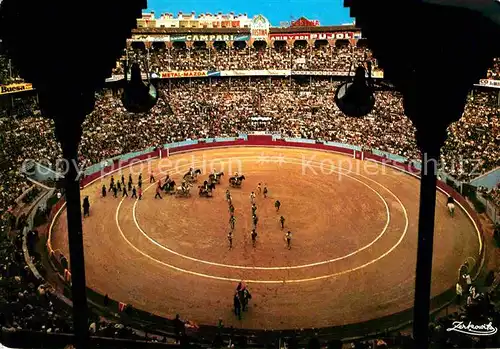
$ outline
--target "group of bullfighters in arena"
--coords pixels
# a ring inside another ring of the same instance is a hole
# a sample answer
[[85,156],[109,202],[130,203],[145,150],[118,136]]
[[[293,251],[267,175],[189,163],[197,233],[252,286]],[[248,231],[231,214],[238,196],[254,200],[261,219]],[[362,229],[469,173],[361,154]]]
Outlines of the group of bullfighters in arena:
[[[155,198],[162,199],[161,193],[172,194],[178,197],[189,197],[191,188],[197,181],[198,176],[202,170],[190,168],[188,172],[183,176],[181,186],[176,187],[176,183],[167,175],[163,184],[160,178],[156,189]],[[118,198],[118,192],[122,192],[122,197],[129,197],[128,192],[131,192],[131,198],[141,200],[142,198],[142,174],[139,174],[137,188],[134,184],[131,173],[126,186],[123,173],[120,181],[115,181],[111,175],[109,187],[103,185],[101,191],[102,197],[106,197],[108,192],[112,192],[113,197]],[[250,195],[250,201],[252,213],[252,228],[250,234],[253,248],[257,246],[257,227],[258,221],[256,201],[257,196],[263,196],[264,199],[268,197],[268,187],[258,182],[257,191],[257,195],[253,190]],[[214,188],[220,183],[224,173],[213,170],[209,175],[202,185],[198,186],[200,197],[212,197]],[[228,204],[229,214],[229,222],[230,230],[227,237],[230,251],[233,247],[233,241],[236,222],[235,213],[235,209],[229,189],[226,189],[225,198]],[[229,178],[229,185],[233,188],[240,188],[246,176],[236,173]],[[90,210],[90,205],[88,195],[84,199],[83,209],[84,217],[89,216]],[[454,199],[450,196],[447,201],[447,207],[451,216],[453,216],[455,210]],[[291,231],[287,231],[284,237],[287,249],[291,249],[291,245],[292,235]],[[285,227],[285,218],[280,216],[279,221],[282,231]],[[274,205],[278,213],[282,203],[277,199]],[[150,184],[155,182],[154,173],[150,173]]]
[[[161,179],[158,180],[155,194],[155,198],[163,199],[161,193],[172,194],[178,197],[189,197],[191,188],[197,180],[197,176],[201,173],[201,170],[190,168],[188,172],[184,176],[180,186],[176,186],[175,181],[171,179],[169,175],[167,175],[163,183]],[[101,196],[105,198],[108,192],[112,192],[113,197],[118,198],[118,192],[122,192],[122,197],[129,197],[128,192],[132,193],[131,198],[142,200],[142,174],[139,174],[137,185],[137,188],[134,184],[131,173],[129,174],[128,185],[125,184],[125,178],[123,174],[121,177],[121,181],[115,181],[112,175],[108,189],[104,184],[101,190]],[[224,174],[215,172],[209,176],[209,181],[205,181],[202,187],[200,185],[200,196],[211,196],[211,191],[215,188],[214,181],[220,183],[220,177]],[[150,172],[150,183],[154,183],[155,179],[154,174]]]
[[113,197],[118,198],[118,192],[122,192],[122,197],[129,197],[128,192],[131,192],[131,198],[142,200],[142,174],[139,174],[137,188],[133,183],[132,175],[130,173],[128,180],[128,185],[125,184],[125,178],[122,173],[121,180],[115,182],[113,174],[110,179],[110,183],[108,188],[103,184],[101,191],[101,196],[105,198],[108,192],[112,192]]
[[[163,184],[161,179],[158,179],[154,198],[162,199],[162,193],[175,195],[177,197],[189,197],[191,188],[195,182],[196,183],[201,172],[199,169],[190,168],[188,172],[184,174],[181,185],[177,187],[174,180],[167,174]],[[101,189],[101,196],[106,197],[108,192],[112,192],[113,197],[118,198],[118,192],[122,192],[122,197],[129,197],[128,192],[132,193],[130,197],[134,199],[142,200],[143,195],[142,186],[142,173],[138,177],[137,186],[135,185],[131,173],[126,186],[125,177],[122,173],[121,180],[115,181],[114,176],[111,176],[109,187],[103,185]],[[257,246],[257,229],[258,221],[256,201],[257,196],[263,196],[264,199],[268,197],[268,187],[259,183],[256,192],[252,191],[250,195],[250,201],[252,213],[252,228],[250,234],[253,248]],[[209,175],[202,185],[198,186],[200,197],[212,197],[216,185],[220,184],[224,173],[214,170]],[[235,209],[229,188],[227,189],[225,195],[229,210],[229,220],[230,230],[227,237],[229,245],[229,249],[233,249],[233,239],[236,222]],[[245,176],[237,172],[229,178],[229,186],[233,188],[240,188],[245,178]],[[284,237],[287,249],[291,249],[291,242],[292,234],[289,230]],[[85,197],[84,208],[84,217],[89,215],[89,210],[90,206],[88,197]],[[285,226],[285,218],[280,216],[279,221],[282,231]],[[274,205],[278,213],[281,206],[281,201],[276,200]],[[150,184],[155,182],[154,174],[150,172]]]
[[[253,190],[249,196],[252,211],[251,215],[252,219],[252,228],[250,234],[251,239],[253,247],[256,247],[257,241],[257,226],[259,219],[257,215],[257,209],[256,200],[257,196],[263,195],[264,199],[268,197],[268,191],[267,186],[262,187],[260,182],[257,187],[257,195]],[[236,221],[235,214],[235,209],[232,198],[231,193],[229,189],[226,190],[225,198],[228,204],[229,214],[229,222],[230,230],[227,237],[229,245],[229,249],[233,249],[233,239]],[[291,249],[291,242],[292,234],[290,230],[285,235],[286,248]],[[280,216],[279,221],[282,231],[285,226],[285,218],[282,216]],[[278,213],[282,203],[278,200],[276,200],[275,203],[276,212]],[[237,172],[235,177],[238,176]]]

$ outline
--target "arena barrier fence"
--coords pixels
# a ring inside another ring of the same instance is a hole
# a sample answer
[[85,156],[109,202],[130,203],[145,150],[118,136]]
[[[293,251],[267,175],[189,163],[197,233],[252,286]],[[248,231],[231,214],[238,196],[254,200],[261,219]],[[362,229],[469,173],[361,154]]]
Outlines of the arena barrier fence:
[[500,207],[499,207],[492,201],[483,196],[483,194],[478,192],[476,196],[476,197],[485,207],[485,212],[487,216],[491,219],[494,224],[500,224]]
[[54,190],[49,190],[38,198],[30,208],[27,219],[27,226],[23,229],[22,236],[22,246],[24,258],[26,264],[32,272],[36,279],[40,280],[43,278],[38,271],[34,266],[33,262],[30,257],[27,244],[27,238],[28,232],[32,230],[34,227],[35,216],[37,212],[38,208],[44,206],[52,194],[53,194]]
[[23,198],[29,194],[30,192],[36,188],[36,185],[32,185],[21,194],[15,201],[15,202],[17,205],[21,205]]
[[[241,135],[237,138],[224,139],[218,138],[208,142],[204,140],[190,140],[164,145],[163,150],[168,149],[168,153],[156,148],[151,148],[146,151],[126,154],[100,163],[96,166],[92,166],[85,171],[86,175],[81,182],[82,188],[89,185],[98,179],[130,166],[157,158],[166,153],[170,155],[211,148],[260,146],[308,149],[340,153],[354,158],[377,162],[397,169],[419,178],[420,168],[419,164],[401,157],[391,156],[382,152],[375,153],[362,151],[360,147],[331,142],[308,141],[306,143],[290,139],[286,140],[270,135],[264,135],[248,134],[247,136]],[[442,181],[437,181],[437,188],[448,195],[452,196],[461,208],[466,212],[476,229],[480,246],[477,258],[482,262],[476,263],[471,275],[477,278],[484,262],[485,248],[482,225],[476,212],[460,194]],[[51,261],[61,276],[70,274],[67,258],[58,251],[52,248],[51,242],[54,224],[64,208],[65,202],[63,197],[52,209],[50,213],[50,223],[47,233],[47,250]],[[454,286],[431,300],[431,308],[433,312],[438,311],[446,307],[453,301],[455,295]],[[411,314],[411,309],[391,316],[396,320],[388,321],[385,332],[394,331],[400,328],[404,318]],[[331,336],[332,332],[327,333],[327,329],[314,329],[310,335]],[[350,337],[342,327],[332,335],[342,338]],[[363,332],[363,336],[352,335],[350,339],[364,337],[373,337],[382,333],[378,330],[367,335]],[[160,317],[135,309],[136,313],[148,316],[152,319]],[[361,324],[362,332],[368,330],[370,321],[365,324]],[[213,326],[200,326],[200,333],[203,329],[213,331]],[[379,319],[373,324],[375,329],[380,329]],[[238,329],[241,334],[256,332]],[[281,335],[286,336],[287,331],[280,331]],[[116,301],[109,300],[116,305],[120,303]],[[303,330],[304,335],[309,330]],[[408,321],[402,325],[409,325]],[[91,289],[89,293],[95,293]],[[290,331],[289,335],[295,334]],[[394,159],[405,161],[400,162]]]

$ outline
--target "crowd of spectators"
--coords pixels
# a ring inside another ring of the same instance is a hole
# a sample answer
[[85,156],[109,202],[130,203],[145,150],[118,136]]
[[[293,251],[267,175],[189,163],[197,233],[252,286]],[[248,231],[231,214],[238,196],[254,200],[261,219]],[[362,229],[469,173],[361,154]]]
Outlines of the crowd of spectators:
[[447,330],[456,326],[457,322],[461,322],[466,326],[470,323],[477,325],[486,325],[491,324],[493,328],[497,327],[500,322],[500,309],[491,298],[497,298],[495,290],[488,290],[488,288],[481,289],[472,283],[468,288],[465,284],[462,295],[457,300],[459,306],[456,312],[438,318],[430,324],[431,340],[435,347],[440,348],[478,348],[499,347],[500,336],[481,336],[467,335],[454,331]]
[[[371,52],[363,46],[357,47],[346,44],[332,46],[321,44],[314,46],[301,45],[299,40],[293,47],[277,44],[273,47],[268,47],[256,44],[257,48],[248,46],[242,42],[237,42],[232,46],[228,46],[224,43],[215,43],[213,48],[209,49],[204,45],[196,45],[188,49],[184,46],[175,46],[171,48],[167,48],[162,45],[153,47],[147,50],[143,48],[129,47],[123,58],[139,62],[144,72],[146,68],[144,63],[148,62],[150,72],[185,71],[207,70],[211,71],[230,70],[273,70],[286,70],[290,69],[302,71],[333,71],[341,73],[348,73],[351,63],[356,63],[371,58]],[[114,70],[114,74],[123,74],[123,67],[119,66]]]
[[[351,64],[361,62],[367,59],[372,61],[374,70],[377,70],[377,60],[373,59],[371,51],[362,44],[355,46],[350,45],[347,41],[340,40],[336,45],[332,46],[325,41],[318,40],[314,45],[309,45],[304,41],[296,41],[293,46],[288,46],[281,42],[275,42],[269,46],[256,43],[252,47],[242,42],[236,42],[231,45],[223,42],[215,42],[212,47],[207,47],[206,43],[197,42],[189,48],[183,43],[176,43],[171,47],[167,48],[163,43],[154,43],[151,48],[146,49],[143,44],[135,43],[125,51],[124,59],[140,62],[142,71],[146,70],[145,62],[148,63],[149,71],[155,73],[173,71],[197,71],[248,70],[264,70],[262,69],[309,71],[332,71],[340,74],[349,72]],[[488,70],[486,78],[500,80],[500,58],[494,58],[493,66]],[[112,74],[123,74],[123,66],[119,63]]]
[[[241,132],[261,130],[278,132],[284,137],[296,137],[339,142],[362,146],[366,149],[375,149],[417,160],[420,156],[415,141],[415,129],[409,119],[404,115],[401,96],[395,91],[377,91],[375,109],[365,118],[349,118],[342,114],[334,103],[334,92],[339,83],[328,78],[297,79],[265,78],[212,79],[173,80],[159,83],[159,102],[150,112],[140,115],[133,115],[126,111],[114,93],[105,90],[98,98],[95,110],[84,122],[82,142],[80,148],[80,164],[83,168],[118,155],[187,139],[236,136]],[[500,109],[495,103],[495,93],[476,92],[467,105],[463,117],[448,129],[448,138],[441,154],[443,170],[460,180],[468,180],[484,172],[500,165],[500,124],[498,116]],[[50,168],[61,154],[60,147],[54,136],[52,121],[39,117],[0,119],[0,136],[4,147],[0,148],[1,162],[0,181],[4,189],[0,193],[1,207],[5,210],[13,199],[25,189],[25,183],[20,174],[20,167],[25,159],[43,160]]]
[[[12,240],[3,233],[0,237],[0,316],[0,327],[9,330],[28,330],[66,333],[71,330],[70,314],[67,310],[56,306],[52,288],[48,285],[40,282],[30,271],[24,259],[21,234]],[[34,233],[29,235],[35,237]],[[40,263],[37,268],[41,268]]]
[[490,194],[491,197],[493,202],[495,203],[497,207],[500,207],[500,188],[498,185],[497,187],[492,189],[489,194]]
[[21,118],[35,116],[39,116],[38,107],[38,103],[36,93],[32,92],[28,94],[26,94],[21,97],[17,95],[12,95],[9,101],[0,107],[0,118],[6,117],[7,118]]
[[[25,330],[52,333],[71,333],[73,329],[71,308],[57,297],[53,287],[42,279],[38,279],[31,271],[25,260],[22,244],[22,234],[16,234],[12,233],[6,234],[3,231],[0,235],[0,329],[7,331]],[[89,330],[90,334],[96,336],[126,339],[145,339],[131,328],[115,321],[110,321],[105,318],[93,315],[90,322]],[[31,261],[38,271],[45,273],[40,254],[37,251],[38,231],[29,231],[27,235],[27,247]]]
[[19,73],[9,58],[4,55],[0,53],[0,85],[15,83],[19,81],[23,81],[19,78]]
[[480,187],[478,188],[478,192],[485,198],[489,200],[495,204],[496,206],[500,208],[500,182],[495,188],[489,189],[484,187]]
[[487,73],[487,78],[489,79],[500,80],[500,58],[494,58],[493,67],[490,68]]
[[[448,307],[446,314],[439,313],[429,324],[430,336],[430,348],[487,348],[500,347],[500,337],[495,335],[478,335],[461,333],[457,331],[451,331],[460,321],[465,328],[470,324],[484,327],[486,333],[487,325],[491,325],[488,331],[493,331],[500,323],[500,308],[498,302],[498,294],[494,287],[476,284],[464,277],[459,282],[456,288],[460,290],[460,296],[457,295],[456,302]],[[383,348],[414,348],[410,335],[404,332],[397,332],[390,335],[381,335],[379,339],[356,341],[342,348],[362,349]],[[487,283],[494,281],[490,279]]]
[[500,164],[500,150],[499,146],[500,142],[500,128],[498,100],[497,93],[476,92],[473,97],[470,97],[462,118],[450,126],[448,130],[448,138],[442,150],[442,160],[444,164],[444,170],[453,175],[458,179],[470,179],[479,175],[490,169],[497,168]]
[[[283,136],[315,139],[353,144],[384,151],[412,159],[420,159],[414,136],[415,130],[410,120],[404,116],[401,97],[393,91],[376,92],[377,103],[372,113],[361,119],[348,118],[339,111],[334,102],[334,92],[338,83],[329,79],[319,79],[300,81],[285,79],[232,79],[220,79],[183,81],[177,80],[160,86],[160,100],[151,112],[139,118],[134,118],[121,107],[119,100],[112,96],[103,97],[98,104],[96,110],[86,122],[86,126],[99,123],[99,128],[85,126],[85,134],[82,145],[82,160],[89,164],[120,154],[187,139],[237,136],[239,132],[262,130],[278,132]],[[450,127],[447,143],[443,149],[442,162],[445,171],[460,180],[468,180],[488,170],[499,166],[500,136],[498,113],[500,109],[492,105],[488,94],[478,93],[469,103],[462,119]],[[94,139],[100,139],[103,146],[96,148]]]
[[31,184],[21,175],[21,166],[26,159],[32,158],[38,160],[45,159],[50,159],[54,163],[57,156],[61,153],[60,148],[53,135],[53,123],[47,119],[39,117],[29,117],[20,119],[6,118],[0,118],[0,152],[0,215],[5,211],[13,204],[13,200],[20,196]]
[[[362,44],[355,46],[350,45],[347,41],[340,40],[338,44],[333,46],[319,39],[314,45],[309,45],[304,41],[298,41],[292,46],[285,45],[284,42],[276,42],[270,46],[256,44],[249,46],[243,42],[236,42],[231,45],[224,42],[215,42],[211,48],[205,43],[196,42],[193,46],[188,48],[184,43],[176,43],[168,49],[163,43],[154,43],[150,49],[146,49],[143,44],[136,44],[126,49],[122,60],[128,59],[130,63],[136,61],[141,64],[141,69],[145,72],[147,62],[149,71],[156,73],[172,71],[194,71],[199,70],[206,71],[237,70],[290,69],[300,71],[331,71],[346,74],[350,69],[352,65],[370,59],[373,63],[373,69],[377,71],[377,60],[373,59],[371,51]],[[16,69],[6,57],[0,53],[0,85],[22,82]],[[500,80],[500,58],[494,58],[493,66],[488,70],[486,78]],[[118,63],[112,74],[119,75],[124,73],[122,64]]]

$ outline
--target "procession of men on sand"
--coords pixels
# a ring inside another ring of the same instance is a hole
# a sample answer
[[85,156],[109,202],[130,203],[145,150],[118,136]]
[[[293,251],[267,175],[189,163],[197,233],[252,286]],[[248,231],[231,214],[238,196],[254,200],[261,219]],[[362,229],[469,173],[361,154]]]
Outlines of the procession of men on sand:
[[[232,249],[233,245],[233,233],[235,229],[236,219],[234,214],[235,210],[232,200],[231,194],[229,188],[226,191],[226,200],[229,206],[229,213],[230,217],[229,220],[230,230],[227,237],[229,245],[229,249]],[[251,238],[252,242],[252,246],[255,247],[257,243],[257,229],[258,219],[257,212],[256,199],[257,195],[252,191],[250,195],[250,201],[252,213],[252,229],[250,233]],[[265,185],[262,191],[262,184],[260,182],[257,187],[257,192],[260,196],[262,193],[264,198],[268,198],[268,190]],[[292,234],[289,230],[285,235],[286,248],[291,249],[291,240]],[[282,216],[280,216],[279,221],[282,231],[284,228],[285,218]],[[278,214],[281,204],[280,200],[276,200],[274,205]]]
[[[111,176],[108,190],[104,184],[101,190],[101,197],[105,198],[108,192],[113,192],[113,197],[118,198],[118,191],[122,192],[122,197],[129,197],[128,192],[132,193],[131,197],[142,201],[142,174],[139,174],[137,186],[138,190],[133,184],[132,174],[129,174],[128,182],[125,186],[125,178],[122,173],[121,181],[115,181],[113,176]],[[227,236],[229,249],[233,249],[233,233],[236,225],[235,210],[229,189],[227,189],[225,198],[228,203],[230,216],[229,220],[230,230]],[[252,212],[252,229],[250,233],[253,248],[257,246],[257,227],[258,221],[256,201],[257,195],[252,191],[250,195],[250,200]],[[84,217],[89,216],[90,212],[90,203],[87,195],[83,202]],[[268,196],[268,190],[265,185],[263,189],[260,182],[257,187],[257,194],[267,198]],[[284,237],[286,248],[291,249],[291,243],[292,235],[291,231],[287,231]],[[158,184],[156,188],[155,199],[158,198],[162,199],[161,193],[163,187],[161,183],[161,179],[159,179]],[[277,199],[274,205],[278,214],[282,202]],[[285,218],[280,216],[279,221],[282,231],[285,226]],[[150,175],[150,183],[154,183],[155,179],[152,172]],[[170,180],[169,176],[167,175],[166,181]]]

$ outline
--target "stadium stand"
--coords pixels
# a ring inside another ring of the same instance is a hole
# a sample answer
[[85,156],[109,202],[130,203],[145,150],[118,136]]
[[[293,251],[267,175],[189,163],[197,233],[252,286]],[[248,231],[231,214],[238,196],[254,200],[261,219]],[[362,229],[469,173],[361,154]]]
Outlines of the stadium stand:
[[[308,47],[304,41],[297,41],[294,47],[286,47],[280,46],[269,48],[262,46],[255,48],[235,43],[234,47],[228,47],[224,44],[216,46],[212,51],[204,47],[195,47],[189,50],[184,46],[178,45],[167,49],[164,45],[158,44],[146,52],[145,48],[139,44],[133,45],[127,51],[125,57],[142,62],[141,68],[145,70],[144,61],[150,60],[150,70],[157,73],[166,71],[227,70],[247,70],[276,69],[313,70],[347,72],[352,58],[356,61],[364,60],[370,57],[370,51],[362,46],[353,47],[346,41],[339,41],[337,46],[329,46],[319,44],[314,47]],[[123,74],[123,67],[114,70],[114,74]]]
[[[310,81],[256,78],[250,84],[246,78],[232,78],[230,83],[223,79],[199,80],[178,80],[160,87],[160,100],[150,113],[134,119],[121,105],[121,101],[110,93],[104,93],[98,101],[95,110],[85,121],[80,160],[84,167],[118,155],[189,138],[193,139],[222,136],[235,136],[241,131],[272,130],[287,136],[342,142],[384,151],[414,159],[420,156],[415,143],[413,125],[403,114],[401,98],[395,91],[378,91],[376,109],[364,119],[347,118],[340,113],[333,100],[333,94],[337,83],[326,79],[316,78]],[[448,173],[460,180],[468,180],[500,165],[498,136],[499,132],[498,106],[492,106],[490,102],[493,97],[487,92],[479,92],[470,100],[461,120],[449,128],[448,139],[442,153],[443,166]],[[26,154],[33,154],[34,160],[47,159],[53,166],[60,153],[60,148],[53,135],[52,121],[39,117],[22,118],[24,117],[3,119],[0,124],[5,146],[2,150],[7,166],[2,172],[2,207],[4,211],[20,193],[23,180],[17,172]],[[264,123],[252,121],[252,116],[270,116],[272,121]],[[481,159],[477,163],[468,159]]]

